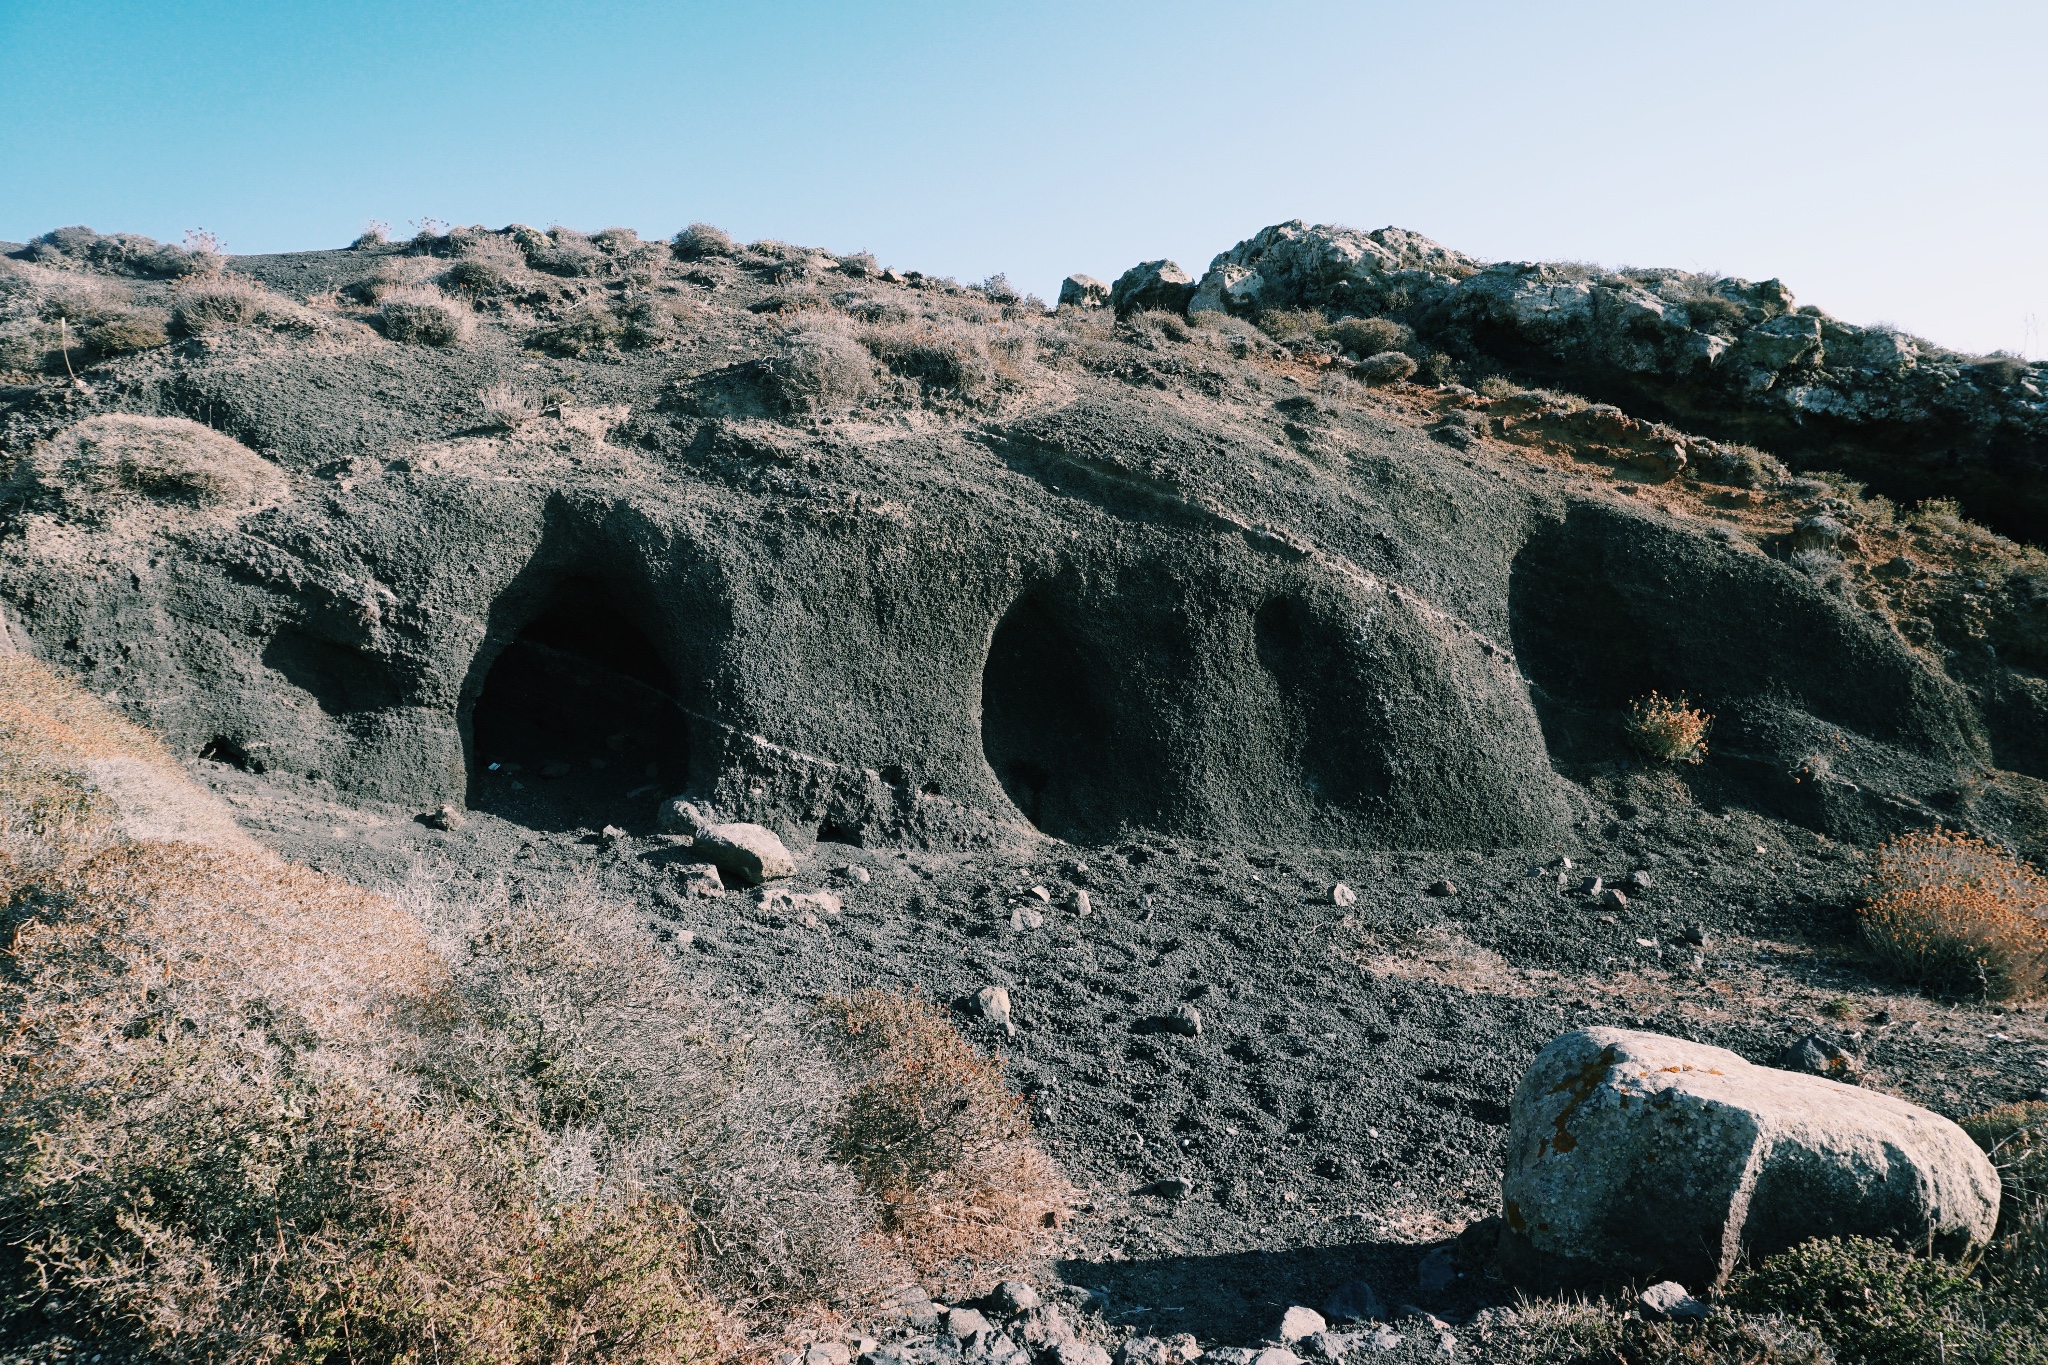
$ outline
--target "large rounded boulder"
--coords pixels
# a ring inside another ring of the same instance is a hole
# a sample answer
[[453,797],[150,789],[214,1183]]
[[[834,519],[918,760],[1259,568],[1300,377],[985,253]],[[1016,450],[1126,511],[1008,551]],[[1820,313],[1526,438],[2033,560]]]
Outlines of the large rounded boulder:
[[1820,1236],[1865,1236],[1956,1257],[1985,1244],[1996,1225],[2001,1187],[1996,1169],[1957,1124],[1903,1100],[1826,1079],[1757,1066],[1724,1049],[1650,1033],[1595,1027],[1563,1035],[1539,1052],[1515,1091],[1503,1192],[1509,1267],[1525,1280],[1675,1280],[1695,1290],[1717,1288],[1737,1266]]

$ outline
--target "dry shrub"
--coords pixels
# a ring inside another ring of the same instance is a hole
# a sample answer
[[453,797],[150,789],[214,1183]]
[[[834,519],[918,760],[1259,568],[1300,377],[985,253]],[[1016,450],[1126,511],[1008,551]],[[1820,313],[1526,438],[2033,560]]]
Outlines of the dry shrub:
[[1998,999],[2022,996],[2038,991],[2048,973],[2048,879],[2000,847],[1958,831],[1938,830],[1905,833],[1883,843],[1877,852],[1871,878],[1873,894],[1861,911],[1864,937],[1877,957],[1891,970],[1931,991]]
[[875,389],[875,363],[868,350],[853,338],[825,327],[794,332],[788,339],[785,352],[762,361],[763,380],[772,401],[784,411],[819,411],[856,404],[871,396]]
[[187,284],[178,290],[172,312],[172,331],[181,336],[213,335],[240,329],[263,328],[314,331],[323,325],[317,315],[245,278],[231,275],[218,275]]
[[1417,362],[1405,353],[1393,349],[1370,355],[1356,365],[1355,372],[1362,380],[1374,385],[1402,382],[1412,378],[1418,370]]
[[928,390],[949,390],[960,395],[972,395],[991,386],[997,378],[997,364],[986,336],[972,326],[952,320],[929,320],[871,327],[860,338],[874,356],[896,374],[920,383]]
[[1033,1139],[1024,1103],[1005,1086],[999,1065],[981,1054],[951,1024],[944,1012],[920,995],[870,988],[847,997],[826,997],[819,1005],[830,1046],[853,1080],[833,1130],[833,1152],[883,1204],[886,1227],[903,1254],[922,1271],[943,1272],[953,1265],[987,1278],[1005,1261],[1025,1263],[1074,1193]]
[[1704,760],[1708,752],[1706,740],[1713,720],[1711,715],[1691,705],[1683,694],[1669,699],[1654,691],[1632,704],[1624,726],[1629,740],[1644,755],[1657,761],[1696,764]]
[[733,255],[737,249],[734,240],[722,230],[712,225],[700,222],[691,224],[676,234],[672,241],[672,248],[676,256],[684,260],[695,260]]
[[1748,1315],[1719,1311],[1697,1323],[1645,1321],[1639,1313],[1611,1300],[1524,1300],[1510,1307],[1485,1312],[1476,1323],[1477,1358],[1489,1365],[1838,1365],[1836,1356],[1811,1329],[1779,1315]]
[[397,291],[386,297],[379,306],[378,320],[386,336],[396,342],[437,347],[454,347],[465,343],[475,331],[475,317],[466,305],[433,289],[424,287]]
[[627,325],[605,304],[592,304],[570,311],[553,324],[530,335],[525,342],[526,347],[559,357],[576,358],[593,351],[617,347],[626,337]]
[[508,385],[498,384],[481,390],[478,395],[483,420],[482,425],[489,429],[508,432],[518,430],[540,416],[540,404],[530,396],[520,393]]
[[1371,357],[1387,352],[1404,351],[1414,343],[1414,333],[1406,326],[1390,318],[1378,317],[1353,317],[1339,320],[1325,328],[1324,337],[1338,346],[1340,350],[1351,352],[1361,357]]
[[539,1177],[549,1145],[529,1116],[434,1092],[404,1065],[421,1045],[460,1025],[465,1001],[417,925],[389,901],[250,849],[125,841],[75,770],[86,759],[117,756],[164,764],[166,782],[182,781],[154,743],[36,663],[0,658],[0,898],[8,938],[0,991],[0,1330],[17,1342],[54,1332],[131,1345],[155,1360],[229,1363],[327,1358],[480,1362],[679,1361],[708,1355],[718,1320],[690,1285],[684,1212],[624,1185],[555,1196]]
[[1280,310],[1263,311],[1256,320],[1256,325],[1275,341],[1285,345],[1294,345],[1314,341],[1327,324],[1324,316],[1318,311],[1302,309]]
[[278,467],[232,439],[188,419],[105,413],[67,427],[23,457],[12,474],[17,491],[55,497],[97,516],[120,509],[124,495],[213,507],[254,507],[274,503],[288,494],[288,484]]
[[101,318],[85,335],[85,349],[96,359],[106,359],[167,345],[171,339],[161,317],[138,313],[120,313]]

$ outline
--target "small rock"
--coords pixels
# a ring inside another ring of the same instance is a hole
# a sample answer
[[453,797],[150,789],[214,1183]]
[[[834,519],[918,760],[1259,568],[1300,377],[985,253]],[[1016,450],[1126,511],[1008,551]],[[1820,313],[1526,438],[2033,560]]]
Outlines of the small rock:
[[1686,942],[1698,947],[1707,946],[1708,936],[1704,924],[1692,923],[1685,926],[1682,932]]
[[1640,1298],[1641,1307],[1648,1316],[1676,1319],[1704,1318],[1710,1314],[1709,1306],[1693,1297],[1678,1282],[1667,1280],[1652,1285],[1642,1291]]
[[847,1365],[851,1357],[851,1353],[845,1344],[836,1342],[819,1342],[812,1345],[804,1352],[803,1365]]
[[1604,888],[1603,880],[1598,876],[1590,876],[1583,879],[1580,886],[1581,893],[1590,898],[1596,898],[1600,896]]
[[1639,893],[1651,890],[1654,884],[1652,875],[1648,870],[1639,869],[1631,872],[1622,882],[1629,890]]
[[944,1316],[945,1329],[956,1338],[970,1337],[978,1333],[992,1331],[992,1325],[982,1313],[972,1308],[954,1307],[948,1310]]
[[839,870],[839,875],[849,881],[862,885],[870,884],[871,876],[867,869],[858,865],[847,865]]
[[1144,1187],[1140,1192],[1177,1201],[1191,1197],[1194,1185],[1188,1180],[1181,1177],[1170,1177],[1152,1183]]
[[1096,308],[1106,306],[1110,301],[1111,291],[1109,285],[1088,275],[1077,273],[1063,279],[1057,302],[1062,306],[1070,305],[1085,308]]
[[658,813],[658,827],[663,833],[693,836],[708,823],[697,806],[677,796],[663,802]]
[[630,837],[625,830],[614,825],[607,824],[600,830],[600,836],[608,846],[614,846]]
[[1855,1057],[1817,1034],[1809,1033],[1789,1044],[1780,1052],[1775,1064],[1779,1069],[1804,1073],[1853,1084],[1860,1071],[1860,1064]]
[[679,930],[674,932],[674,940],[679,950],[687,950],[695,944],[696,938],[695,932],[688,930]]
[[999,986],[988,986],[980,989],[974,997],[976,1009],[984,1019],[1001,1027],[1007,1034],[1014,1035],[1016,1029],[1012,1020],[1010,999],[1006,988]]
[[1043,1348],[1060,1341],[1071,1340],[1074,1334],[1072,1326],[1068,1324],[1056,1305],[1044,1304],[1024,1313],[1013,1326],[1030,1346]]
[[457,807],[449,803],[444,803],[439,805],[432,811],[420,817],[420,823],[437,830],[448,831],[460,828],[467,822]]
[[1458,890],[1454,883],[1447,879],[1441,879],[1430,884],[1428,888],[1428,894],[1439,897],[1451,897],[1458,895]]
[[704,860],[752,885],[791,876],[795,870],[794,860],[778,836],[763,826],[750,823],[730,823],[703,827],[696,835],[692,849]]
[[1628,901],[1627,895],[1617,888],[1609,887],[1599,892],[1596,898],[1596,903],[1603,908],[1615,910],[1627,909]]
[[1092,912],[1092,904],[1089,893],[1085,890],[1076,890],[1073,894],[1071,901],[1072,908],[1079,917],[1088,917]]
[[1045,1365],[1112,1365],[1110,1356],[1102,1347],[1076,1337],[1069,1337],[1063,1340],[1053,1343],[1045,1355]]
[[1305,1306],[1295,1305],[1285,1309],[1275,1335],[1282,1343],[1293,1343],[1326,1330],[1327,1322],[1321,1314]]
[[1040,1306],[1042,1299],[1036,1290],[1027,1282],[1015,1279],[1000,1282],[989,1296],[989,1304],[998,1311],[1008,1314],[1023,1313]]
[[725,888],[717,868],[708,864],[688,864],[678,869],[676,875],[685,893],[690,896],[709,898],[723,896]]
[[1457,1275],[1452,1254],[1448,1247],[1438,1247],[1425,1256],[1418,1267],[1418,1284],[1425,1294],[1435,1295],[1443,1292],[1455,1282]]
[[1043,912],[1029,905],[1021,903],[1012,907],[1009,924],[1012,930],[1018,932],[1030,929],[1042,928],[1044,921]]
[[1037,899],[1041,904],[1049,905],[1051,901],[1051,895],[1047,888],[1042,885],[1035,885],[1030,888],[1030,895]]
[[1327,1319],[1337,1321],[1366,1321],[1385,1317],[1385,1309],[1372,1285],[1364,1279],[1355,1279],[1344,1284],[1333,1293],[1322,1310]]
[[1354,905],[1358,899],[1355,891],[1345,883],[1339,882],[1334,885],[1330,893],[1331,902],[1338,907],[1348,907]]
[[1365,1344],[1373,1349],[1381,1351],[1397,1351],[1404,1343],[1404,1338],[1390,1327],[1381,1325],[1368,1336]]
[[1192,1334],[1182,1333],[1166,1339],[1148,1336],[1135,1336],[1127,1340],[1117,1351],[1117,1365],[1188,1365],[1203,1353]]
[[1188,1036],[1199,1036],[1203,1030],[1203,1022],[1199,1010],[1191,1004],[1182,1004],[1157,1019],[1157,1027],[1162,1031]]
[[783,888],[768,888],[761,893],[760,903],[764,909],[773,909],[792,914],[838,915],[844,907],[844,902],[839,896],[823,891],[796,892]]

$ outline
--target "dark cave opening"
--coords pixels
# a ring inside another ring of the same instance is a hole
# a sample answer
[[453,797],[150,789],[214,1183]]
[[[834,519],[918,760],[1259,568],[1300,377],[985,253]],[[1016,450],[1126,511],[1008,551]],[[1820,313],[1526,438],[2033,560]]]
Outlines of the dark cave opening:
[[1111,728],[1086,659],[1044,604],[1029,597],[1012,608],[995,630],[985,667],[982,692],[982,734],[984,754],[1001,787],[1021,813],[1044,833],[1074,841],[1090,841],[1113,836],[1117,825],[1109,775],[1114,756]]
[[566,583],[493,663],[472,711],[470,805],[534,828],[564,830],[615,825],[635,832],[651,827],[661,797],[682,790],[688,781],[689,728],[669,669],[649,637],[614,605],[616,595],[586,580]]
[[1652,636],[1624,595],[1603,572],[1598,545],[1586,538],[1559,533],[1533,539],[1517,556],[1510,570],[1509,596],[1510,631],[1519,664],[1531,684],[1531,699],[1553,759],[1567,764],[1608,760],[1630,754],[1622,723],[1631,703],[1654,690],[1674,691],[1662,674]]

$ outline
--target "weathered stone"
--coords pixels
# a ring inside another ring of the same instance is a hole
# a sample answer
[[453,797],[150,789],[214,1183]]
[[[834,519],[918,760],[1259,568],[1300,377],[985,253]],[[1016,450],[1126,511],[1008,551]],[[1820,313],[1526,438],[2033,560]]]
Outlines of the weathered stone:
[[1118,278],[1111,290],[1111,302],[1120,317],[1136,311],[1155,310],[1185,313],[1195,291],[1195,280],[1171,260],[1157,260],[1134,266]]
[[768,888],[762,892],[760,902],[764,909],[773,909],[792,914],[838,915],[844,907],[843,899],[829,892],[819,890],[799,892],[783,888]]
[[1645,1288],[1640,1295],[1640,1304],[1645,1313],[1652,1317],[1679,1319],[1704,1318],[1710,1313],[1709,1306],[1694,1298],[1678,1282],[1666,1280]]
[[1995,1225],[2000,1195],[1999,1175],[1976,1145],[1952,1122],[1904,1101],[1824,1080],[1752,1065],[1731,1051],[1649,1033],[1594,1027],[1552,1041],[1533,1061],[1514,1094],[1503,1197],[1508,1231],[1502,1248],[1514,1273],[1533,1279],[1668,1278],[1717,1289],[1741,1258],[1759,1259],[1814,1237],[1862,1235],[1959,1256],[1984,1243]]
[[944,1315],[943,1321],[946,1330],[956,1337],[964,1338],[992,1330],[992,1325],[982,1313],[975,1309],[955,1306],[949,1309]]
[[708,823],[700,809],[693,803],[679,797],[663,801],[658,814],[658,828],[665,833],[693,836]]
[[1433,883],[1427,888],[1430,895],[1440,897],[1451,897],[1458,895],[1458,889],[1455,884],[1447,879],[1441,879]]
[[717,868],[709,864],[686,864],[678,869],[676,874],[684,892],[690,896],[709,898],[723,896],[725,888]]
[[1783,1048],[1774,1063],[1778,1068],[1853,1084],[1861,1070],[1860,1061],[1838,1045],[1814,1033],[1808,1033]]
[[851,1358],[851,1353],[845,1343],[835,1342],[817,1342],[807,1348],[803,1356],[803,1365],[847,1365]]
[[1276,1331],[1276,1338],[1283,1343],[1293,1343],[1325,1330],[1328,1324],[1321,1314],[1305,1306],[1295,1305],[1285,1309]]
[[465,818],[457,807],[449,803],[444,803],[420,818],[422,823],[431,828],[444,831],[451,831],[462,827],[466,822]]
[[1088,917],[1092,912],[1092,903],[1089,893],[1085,890],[1076,890],[1071,899],[1071,906],[1078,917]]
[[794,861],[778,836],[759,824],[733,823],[708,826],[698,831],[692,847],[697,856],[751,886],[792,875],[795,870]]
[[1153,1182],[1145,1187],[1141,1192],[1176,1201],[1184,1200],[1192,1196],[1193,1190],[1192,1183],[1183,1177],[1170,1177]]
[[1111,287],[1100,280],[1084,274],[1077,273],[1070,275],[1063,280],[1058,297],[1058,305],[1091,308],[1106,306],[1111,300]]
[[988,1302],[995,1310],[1008,1314],[1023,1313],[1040,1306],[1043,1300],[1033,1286],[1022,1280],[1013,1279],[1000,1282],[989,1295]]
[[1191,1004],[1184,1004],[1175,1007],[1170,1011],[1154,1020],[1154,1026],[1158,1031],[1198,1037],[1203,1031],[1203,1021],[1199,1010]]
[[1188,1365],[1203,1354],[1193,1334],[1182,1333],[1168,1338],[1145,1336],[1135,1336],[1128,1339],[1119,1347],[1116,1357],[1117,1365]]
[[977,991],[974,1000],[977,1012],[986,1020],[1002,1028],[1009,1034],[1014,1034],[1010,999],[1006,988],[999,986],[986,986]]
[[1340,1286],[1330,1297],[1322,1311],[1327,1319],[1335,1321],[1363,1321],[1385,1317],[1385,1308],[1373,1286],[1365,1279],[1355,1279]]
[[1333,904],[1339,907],[1349,907],[1356,904],[1357,898],[1356,892],[1345,883],[1339,882],[1332,887],[1330,894],[1330,899]]

